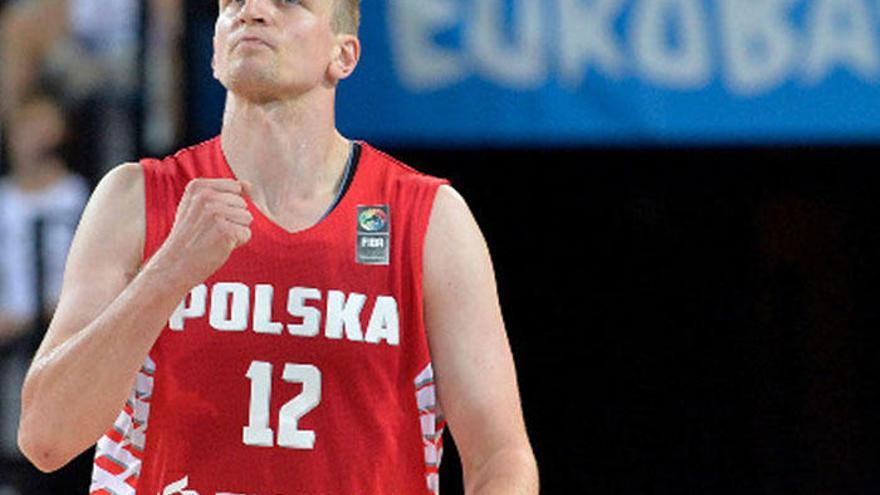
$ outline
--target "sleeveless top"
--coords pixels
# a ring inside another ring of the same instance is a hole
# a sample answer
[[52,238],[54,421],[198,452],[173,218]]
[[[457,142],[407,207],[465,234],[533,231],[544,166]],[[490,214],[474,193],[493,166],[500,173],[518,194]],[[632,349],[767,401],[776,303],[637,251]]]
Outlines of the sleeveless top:
[[[293,233],[287,232],[246,201],[253,216],[251,241],[235,250],[223,267],[191,291],[170,318],[137,377],[134,391],[114,425],[97,444],[91,494],[201,495],[437,494],[444,422],[437,403],[423,317],[422,264],[424,239],[436,191],[446,181],[415,171],[364,143],[358,143],[360,152],[350,185],[335,207],[315,226]],[[216,138],[161,160],[143,160],[146,201],[146,261],[169,235],[184,188],[194,177],[235,178]]]

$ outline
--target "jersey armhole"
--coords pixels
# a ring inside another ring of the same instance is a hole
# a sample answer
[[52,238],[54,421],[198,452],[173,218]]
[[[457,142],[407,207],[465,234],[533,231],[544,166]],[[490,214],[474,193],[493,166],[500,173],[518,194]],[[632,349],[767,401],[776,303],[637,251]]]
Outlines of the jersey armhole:
[[143,173],[144,182],[144,199],[145,231],[142,262],[148,261],[161,245],[163,236],[162,232],[165,226],[165,212],[163,206],[167,205],[166,190],[161,187],[158,168],[162,163],[152,159],[144,159],[139,162]]

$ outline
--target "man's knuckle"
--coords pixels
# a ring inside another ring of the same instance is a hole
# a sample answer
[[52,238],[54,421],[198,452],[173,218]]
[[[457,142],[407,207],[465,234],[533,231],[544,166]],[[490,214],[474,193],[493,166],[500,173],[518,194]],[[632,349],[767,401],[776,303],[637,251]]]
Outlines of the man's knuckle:
[[216,196],[215,192],[210,189],[202,188],[197,192],[196,196],[198,200],[201,205],[206,206],[216,202]]
[[216,217],[221,216],[222,212],[222,207],[218,203],[209,201],[206,200],[203,207],[204,211]]
[[204,179],[198,178],[190,180],[188,183],[185,190],[191,193],[195,193],[204,189],[205,185]]

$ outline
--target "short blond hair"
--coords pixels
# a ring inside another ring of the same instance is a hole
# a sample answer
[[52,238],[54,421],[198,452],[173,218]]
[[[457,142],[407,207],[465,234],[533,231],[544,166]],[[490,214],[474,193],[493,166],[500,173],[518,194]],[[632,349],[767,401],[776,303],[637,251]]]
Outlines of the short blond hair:
[[333,20],[333,28],[334,32],[339,33],[352,34],[357,35],[360,23],[360,0],[335,0],[335,10]]

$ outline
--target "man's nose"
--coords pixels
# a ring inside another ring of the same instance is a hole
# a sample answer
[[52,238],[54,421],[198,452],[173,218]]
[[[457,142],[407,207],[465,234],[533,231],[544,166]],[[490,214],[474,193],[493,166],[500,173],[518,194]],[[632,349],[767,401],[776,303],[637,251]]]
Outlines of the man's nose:
[[239,19],[245,23],[265,23],[270,17],[272,0],[244,0],[244,4],[239,12]]

